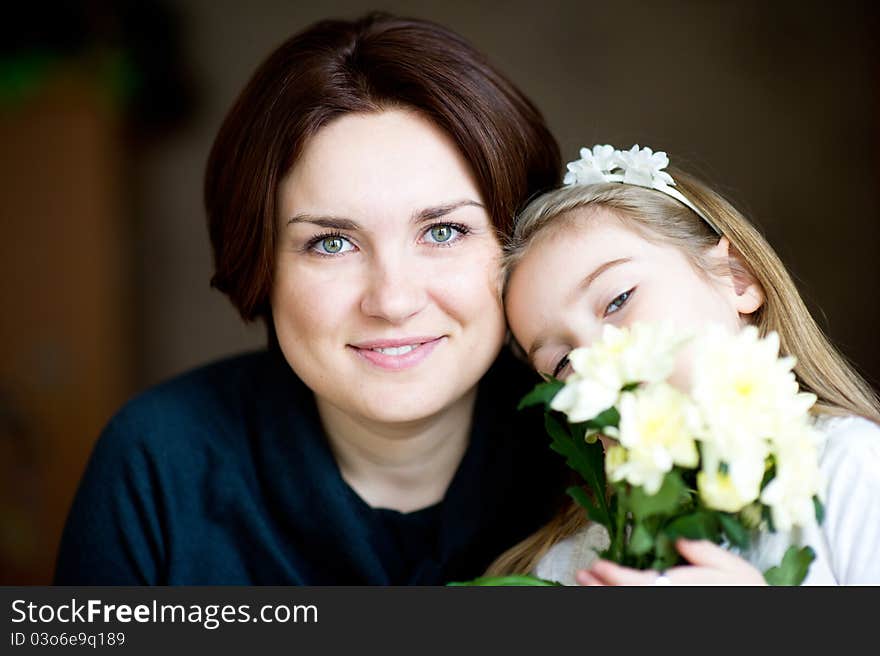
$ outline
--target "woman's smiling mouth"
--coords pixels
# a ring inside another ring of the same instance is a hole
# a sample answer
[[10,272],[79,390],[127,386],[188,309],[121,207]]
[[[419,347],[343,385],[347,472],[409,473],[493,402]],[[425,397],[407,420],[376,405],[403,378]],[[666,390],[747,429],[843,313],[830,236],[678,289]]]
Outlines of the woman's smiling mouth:
[[367,341],[349,345],[360,358],[374,366],[387,370],[394,371],[412,368],[422,362],[447,336],[435,337],[413,337]]

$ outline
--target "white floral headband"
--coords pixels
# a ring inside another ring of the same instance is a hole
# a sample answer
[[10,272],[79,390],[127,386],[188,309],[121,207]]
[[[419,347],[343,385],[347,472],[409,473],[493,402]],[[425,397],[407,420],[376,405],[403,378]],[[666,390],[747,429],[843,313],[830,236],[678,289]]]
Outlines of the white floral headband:
[[585,147],[580,149],[580,159],[567,164],[568,171],[564,178],[564,185],[585,185],[616,182],[650,188],[661,192],[679,201],[691,209],[707,223],[719,235],[723,234],[712,221],[679,191],[674,188],[675,182],[669,174],[661,169],[668,167],[669,161],[666,153],[661,151],[655,153],[649,147],[641,148],[636,144],[628,151],[618,150],[609,145],[594,145],[592,150]]

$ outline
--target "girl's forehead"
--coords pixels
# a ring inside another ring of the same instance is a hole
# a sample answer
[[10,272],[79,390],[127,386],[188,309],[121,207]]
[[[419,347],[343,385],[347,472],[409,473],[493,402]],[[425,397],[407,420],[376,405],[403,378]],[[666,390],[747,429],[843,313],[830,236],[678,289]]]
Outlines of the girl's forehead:
[[594,253],[600,255],[608,250],[634,249],[641,250],[649,246],[649,242],[629,226],[627,219],[605,208],[579,208],[556,217],[534,235],[527,245],[520,263],[536,258],[573,256],[579,258],[586,258]]

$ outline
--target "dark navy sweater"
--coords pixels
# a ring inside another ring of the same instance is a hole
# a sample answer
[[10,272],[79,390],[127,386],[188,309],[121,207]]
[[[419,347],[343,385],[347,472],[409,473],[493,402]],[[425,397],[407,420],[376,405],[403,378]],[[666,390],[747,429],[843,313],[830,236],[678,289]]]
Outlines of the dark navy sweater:
[[477,577],[497,555],[544,524],[564,497],[564,464],[559,456],[551,452],[538,411],[516,412],[516,403],[536,382],[534,375],[505,351],[479,385],[470,444],[442,502],[411,513],[369,507],[343,480],[325,438],[311,391],[297,378],[277,349],[231,358],[200,368],[136,396],[111,420],[95,446],[66,523],[56,566],[55,585],[433,585]]

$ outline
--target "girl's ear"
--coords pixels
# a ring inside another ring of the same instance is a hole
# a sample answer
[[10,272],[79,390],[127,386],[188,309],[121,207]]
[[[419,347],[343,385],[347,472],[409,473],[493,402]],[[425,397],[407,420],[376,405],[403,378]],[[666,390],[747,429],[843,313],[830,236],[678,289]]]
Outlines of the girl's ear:
[[750,315],[763,306],[765,299],[765,294],[763,289],[736,251],[730,253],[730,243],[727,237],[722,236],[716,245],[709,250],[710,257],[718,259],[723,277],[732,281],[732,301],[735,308],[741,315]]

